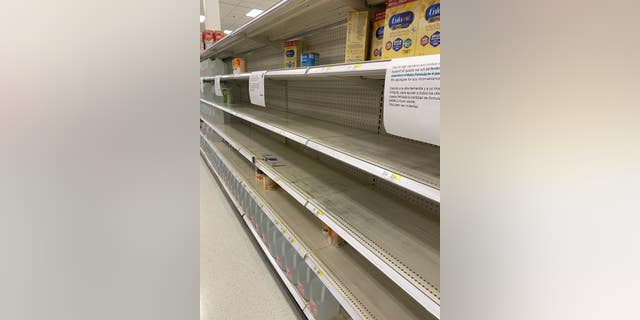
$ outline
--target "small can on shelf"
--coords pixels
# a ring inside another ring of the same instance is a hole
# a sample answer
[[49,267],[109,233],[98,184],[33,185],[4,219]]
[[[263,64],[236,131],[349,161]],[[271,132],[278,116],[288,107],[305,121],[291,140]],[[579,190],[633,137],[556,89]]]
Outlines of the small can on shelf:
[[323,223],[322,229],[322,233],[325,237],[327,243],[333,247],[337,247],[342,245],[345,241],[327,225]]
[[255,170],[255,175],[256,181],[261,182],[264,180],[265,175],[263,171],[261,171],[256,165]]
[[246,71],[246,60],[243,58],[233,58],[232,61],[233,74],[238,74],[245,73]]
[[318,53],[308,52],[306,52],[301,54],[301,62],[300,64],[302,68],[303,67],[315,66],[319,64],[319,55]]
[[230,89],[226,88],[221,88],[223,96],[223,103],[226,104],[232,104],[233,102],[231,91]]

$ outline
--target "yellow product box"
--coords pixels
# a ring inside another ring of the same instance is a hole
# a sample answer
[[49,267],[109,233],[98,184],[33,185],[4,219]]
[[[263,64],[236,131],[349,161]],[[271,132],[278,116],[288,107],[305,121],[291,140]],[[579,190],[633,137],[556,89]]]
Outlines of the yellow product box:
[[416,38],[415,56],[421,55],[440,54],[440,0],[421,0],[418,30]]
[[263,189],[266,190],[274,190],[278,188],[279,187],[277,183],[269,177],[266,175],[264,175],[263,178]]
[[369,11],[353,11],[348,13],[347,18],[347,32],[345,48],[345,62],[357,62],[366,60],[368,54],[369,30]]
[[300,67],[300,56],[303,50],[303,42],[300,40],[293,40],[285,42],[284,47],[284,68],[296,68]]
[[371,31],[370,52],[369,60],[378,60],[382,58],[382,50],[384,42],[383,43],[385,20],[385,11],[379,11],[374,14],[372,27]]
[[418,18],[420,14],[420,1],[414,0],[386,0],[386,13],[383,42],[384,42],[382,58],[385,59],[413,56],[415,51],[416,43],[416,36],[418,28]]

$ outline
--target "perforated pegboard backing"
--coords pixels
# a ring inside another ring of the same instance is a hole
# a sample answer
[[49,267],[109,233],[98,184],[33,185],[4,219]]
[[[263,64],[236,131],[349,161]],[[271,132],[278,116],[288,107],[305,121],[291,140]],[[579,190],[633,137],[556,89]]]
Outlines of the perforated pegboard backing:
[[[293,141],[287,139],[280,135],[257,126],[238,118],[232,117],[234,121],[246,125],[259,132],[263,135],[286,144],[293,149],[300,151],[336,170],[340,171],[356,180],[387,192],[413,206],[419,209],[426,214],[439,214],[439,204],[433,201],[382,179],[376,177],[366,172],[304,146]],[[222,113],[217,113],[215,108],[206,104],[201,104],[201,115],[210,122],[218,122]],[[221,139],[211,130],[205,125],[202,131],[211,139]]]
[[[303,52],[314,52],[320,54],[320,64],[332,64],[344,62],[344,53],[346,37],[346,24],[341,24],[327,29],[321,30],[306,35],[300,38],[304,43],[304,47]],[[246,58],[248,72],[255,71],[276,69],[280,69],[284,67],[284,43],[277,42],[273,44],[279,47],[267,46],[247,53],[241,56]]]
[[245,54],[247,71],[250,72],[254,71],[267,70],[278,69],[283,68],[284,58],[284,51],[283,47],[279,48],[276,48],[272,46],[268,46],[261,49],[256,50],[252,52]]
[[287,111],[287,81],[279,81],[265,80],[265,92],[267,93],[265,97],[265,104],[270,108],[274,108],[281,111]]
[[[396,185],[376,177],[368,173],[323,154],[291,140],[286,139],[282,136],[238,118],[238,122],[249,127],[263,135],[286,144],[291,148],[303,153],[323,163],[333,169],[343,173],[351,178],[360,182],[385,191],[397,198],[406,201],[406,203],[419,209],[426,214],[435,214],[437,219],[439,212],[439,204]],[[207,135],[213,139],[222,139],[210,130],[203,130]],[[214,108],[205,104],[205,108]]]
[[328,64],[343,63],[345,54],[344,54],[346,38],[346,24],[341,24],[332,28],[318,31],[304,38],[305,42],[306,51],[318,53],[320,56],[320,64]]
[[[333,79],[331,80],[315,80],[303,81],[265,80],[266,106],[267,110],[271,108],[334,123],[348,127],[379,133],[381,112],[380,105],[383,88],[383,80],[361,79],[351,79],[347,80]],[[234,103],[250,103],[248,92],[248,81],[229,81],[223,84],[232,90]]]
[[[347,77],[343,78],[325,78],[328,80],[266,80],[265,85],[267,110],[274,109],[334,123],[348,127],[378,133],[382,135],[389,135],[384,128],[382,103],[384,80],[363,79]],[[319,160],[364,182],[385,190],[420,207],[428,208],[427,212],[439,212],[439,205],[425,198],[348,165],[291,141],[287,141],[292,147],[304,152]],[[304,51],[320,53],[320,63],[324,65],[344,62],[344,49],[346,37],[346,24],[341,23],[331,27],[305,34],[301,38],[305,44]],[[265,47],[234,56],[246,58],[248,71],[283,69],[283,41],[279,41]],[[229,86],[234,103],[249,103],[248,83],[245,79],[241,81],[225,81],[222,86]],[[256,128],[277,139],[283,139],[280,135]],[[211,97],[211,89],[210,85],[205,89],[207,98]],[[401,137],[393,136],[398,139],[411,140]],[[430,145],[425,147],[438,148]],[[230,62],[229,58],[224,62]]]
[[377,177],[372,176],[374,185],[379,189],[384,190],[388,193],[393,195],[398,198],[404,200],[406,203],[418,208],[423,209],[420,211],[426,214],[432,214],[436,215],[435,217],[439,219],[440,204],[434,201],[419,195],[390,182],[384,180]]
[[380,116],[380,101],[383,85],[383,80],[357,80],[329,80],[295,81],[288,81],[288,111],[292,113],[335,123],[349,127],[374,132],[378,132]]

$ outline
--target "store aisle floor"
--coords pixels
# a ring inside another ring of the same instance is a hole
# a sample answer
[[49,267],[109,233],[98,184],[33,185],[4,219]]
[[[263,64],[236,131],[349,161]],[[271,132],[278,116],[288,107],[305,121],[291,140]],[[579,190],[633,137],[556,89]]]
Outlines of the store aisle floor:
[[276,280],[244,230],[233,209],[203,160],[201,158],[200,167],[200,298],[201,320],[226,319],[299,319],[299,314],[294,308]]

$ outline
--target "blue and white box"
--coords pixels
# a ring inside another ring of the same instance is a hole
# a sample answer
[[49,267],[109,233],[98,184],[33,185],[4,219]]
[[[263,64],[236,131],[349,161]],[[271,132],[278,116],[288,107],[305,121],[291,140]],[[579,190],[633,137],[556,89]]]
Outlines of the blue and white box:
[[315,66],[319,64],[319,54],[317,53],[313,53],[305,52],[307,53],[302,53],[301,58],[301,67],[304,67]]

